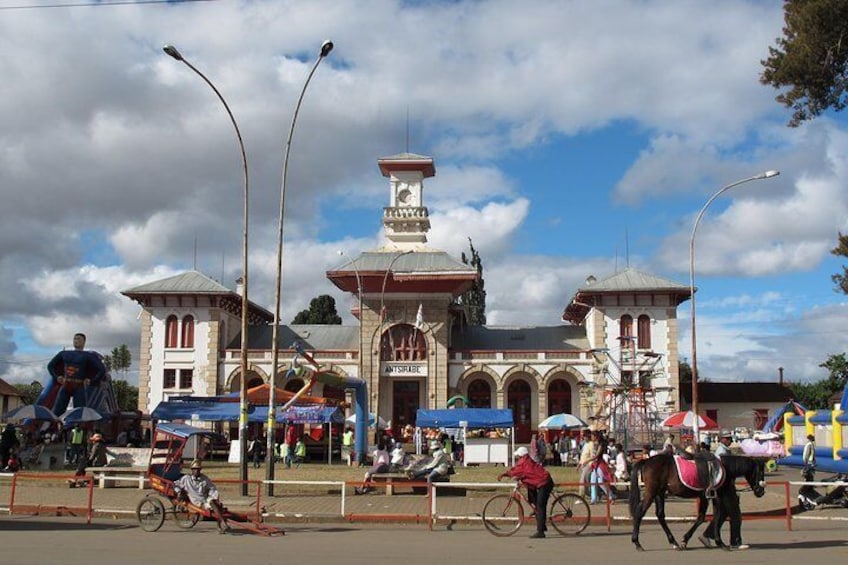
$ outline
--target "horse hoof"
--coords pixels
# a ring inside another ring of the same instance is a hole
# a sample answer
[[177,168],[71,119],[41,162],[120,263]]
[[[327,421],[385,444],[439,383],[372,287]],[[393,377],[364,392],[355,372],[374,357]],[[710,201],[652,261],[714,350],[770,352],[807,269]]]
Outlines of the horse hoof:
[[681,548],[681,546],[675,543],[674,543],[670,545],[672,546],[672,548],[678,551],[680,551],[684,548]]
[[641,551],[643,552],[645,551],[643,547],[642,547],[640,543],[636,542],[634,545],[637,551]]

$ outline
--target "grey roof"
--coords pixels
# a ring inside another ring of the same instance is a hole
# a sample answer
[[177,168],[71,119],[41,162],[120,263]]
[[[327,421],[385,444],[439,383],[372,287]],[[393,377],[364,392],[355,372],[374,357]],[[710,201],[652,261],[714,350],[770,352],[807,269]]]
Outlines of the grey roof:
[[458,350],[497,350],[501,351],[518,350],[530,350],[551,351],[586,350],[590,348],[585,328],[576,326],[522,327],[468,326],[453,332],[451,349]]
[[361,273],[372,271],[385,272],[390,268],[393,273],[463,273],[461,274],[476,273],[476,268],[470,265],[465,264],[442,251],[416,251],[404,254],[400,252],[365,252],[334,270],[342,272],[346,271],[351,272],[359,271]]
[[427,160],[432,160],[432,158],[428,156],[421,155],[408,152],[402,152],[397,154],[385,157],[379,158],[379,161],[385,161],[392,160],[403,161],[410,160],[414,161]]
[[227,294],[235,292],[216,281],[197,271],[189,271],[184,273],[142,285],[123,291],[123,294],[133,293],[148,294],[162,294],[183,293],[206,294]]
[[673,281],[633,269],[628,268],[607,278],[578,288],[578,292],[585,293],[635,291],[662,290],[671,291],[688,291],[690,286],[677,283]]
[[[295,341],[301,342],[306,350],[321,351],[330,351],[359,350],[359,326],[327,325],[308,324],[304,325],[280,325],[278,339],[278,345],[280,349],[289,350]],[[254,350],[271,350],[273,325],[251,327],[248,331],[248,348]],[[239,333],[229,345],[227,349],[236,349],[240,347],[241,336]]]

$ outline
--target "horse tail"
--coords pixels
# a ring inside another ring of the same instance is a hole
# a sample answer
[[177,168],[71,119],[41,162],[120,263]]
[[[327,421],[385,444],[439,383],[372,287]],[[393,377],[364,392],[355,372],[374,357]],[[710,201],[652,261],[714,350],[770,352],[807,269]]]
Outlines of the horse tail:
[[628,500],[631,517],[636,517],[641,501],[641,492],[639,486],[639,476],[645,460],[641,460],[634,464],[631,473],[629,493],[629,500]]

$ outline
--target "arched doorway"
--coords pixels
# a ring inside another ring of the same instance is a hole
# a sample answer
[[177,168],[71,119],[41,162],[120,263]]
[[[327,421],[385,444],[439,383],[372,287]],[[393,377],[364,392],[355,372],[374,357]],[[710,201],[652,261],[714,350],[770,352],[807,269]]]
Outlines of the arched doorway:
[[477,378],[469,383],[467,397],[468,398],[470,407],[477,408],[492,408],[492,399],[491,388],[489,384],[486,380]]
[[513,411],[513,415],[515,428],[515,441],[518,443],[525,443],[530,441],[531,437],[532,408],[531,399],[531,389],[530,385],[527,381],[520,379],[516,379],[509,384],[507,391],[507,407]]
[[[399,438],[405,425],[416,425],[417,411],[421,405],[425,393],[428,374],[427,340],[424,331],[409,324],[396,324],[382,333],[380,344],[381,378],[380,387],[387,387],[391,392],[391,405],[384,411],[391,415],[392,431]],[[378,412],[385,409],[380,405]]]
[[549,386],[547,394],[548,406],[548,415],[552,415],[562,413],[573,413],[572,408],[572,393],[570,384],[564,379],[559,378],[552,381]]

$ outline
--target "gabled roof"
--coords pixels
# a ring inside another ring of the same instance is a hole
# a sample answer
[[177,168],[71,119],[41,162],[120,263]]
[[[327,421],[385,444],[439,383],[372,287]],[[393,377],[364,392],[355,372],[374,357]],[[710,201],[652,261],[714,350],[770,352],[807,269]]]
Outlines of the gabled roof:
[[[278,333],[278,348],[282,350],[290,350],[292,345],[296,341],[301,342],[307,351],[359,351],[359,326],[305,324],[303,325],[280,325]],[[273,325],[265,326],[251,327],[248,333],[248,348],[252,350],[271,350]],[[228,349],[240,349],[240,333],[228,344]]]
[[591,276],[583,287],[578,288],[571,301],[563,312],[562,319],[577,324],[583,321],[598,297],[607,294],[625,294],[662,293],[671,294],[675,299],[675,306],[690,298],[690,290],[689,286],[631,268],[628,268],[621,272],[599,281],[594,280]]
[[[699,403],[743,403],[772,402],[785,403],[793,399],[794,395],[788,387],[776,382],[704,382],[698,381],[698,388]],[[683,386],[680,391],[682,398],[686,404],[691,404],[691,386]],[[751,408],[758,408],[752,404]]]
[[136,294],[168,294],[181,293],[204,294],[229,294],[234,292],[216,281],[197,271],[190,271],[170,277],[148,283],[123,291],[123,295]]
[[555,351],[586,351],[590,348],[584,327],[572,326],[529,327],[467,326],[453,331],[451,349],[456,350],[495,350],[499,351],[522,350]]
[[[150,296],[182,295],[187,296],[208,296],[221,297],[223,305],[240,316],[242,298],[240,294],[222,285],[204,274],[197,271],[190,271],[145,284],[120,292],[124,295],[144,305]],[[272,313],[255,303],[249,300],[248,304],[250,323],[268,322],[273,321],[274,317]]]
[[689,293],[689,286],[631,268],[627,268],[623,271],[615,274],[605,279],[587,284],[577,289],[577,293],[594,293],[627,292],[654,291],[659,290]]
[[365,293],[400,292],[415,292],[430,293],[449,292],[456,296],[467,290],[478,277],[476,267],[465,264],[442,251],[428,249],[409,252],[394,251],[373,251],[365,252],[337,268],[326,272],[327,278],[340,289],[347,292],[356,293],[360,285]]
[[8,383],[4,380],[0,378],[0,396],[6,396],[23,397],[16,388]]

